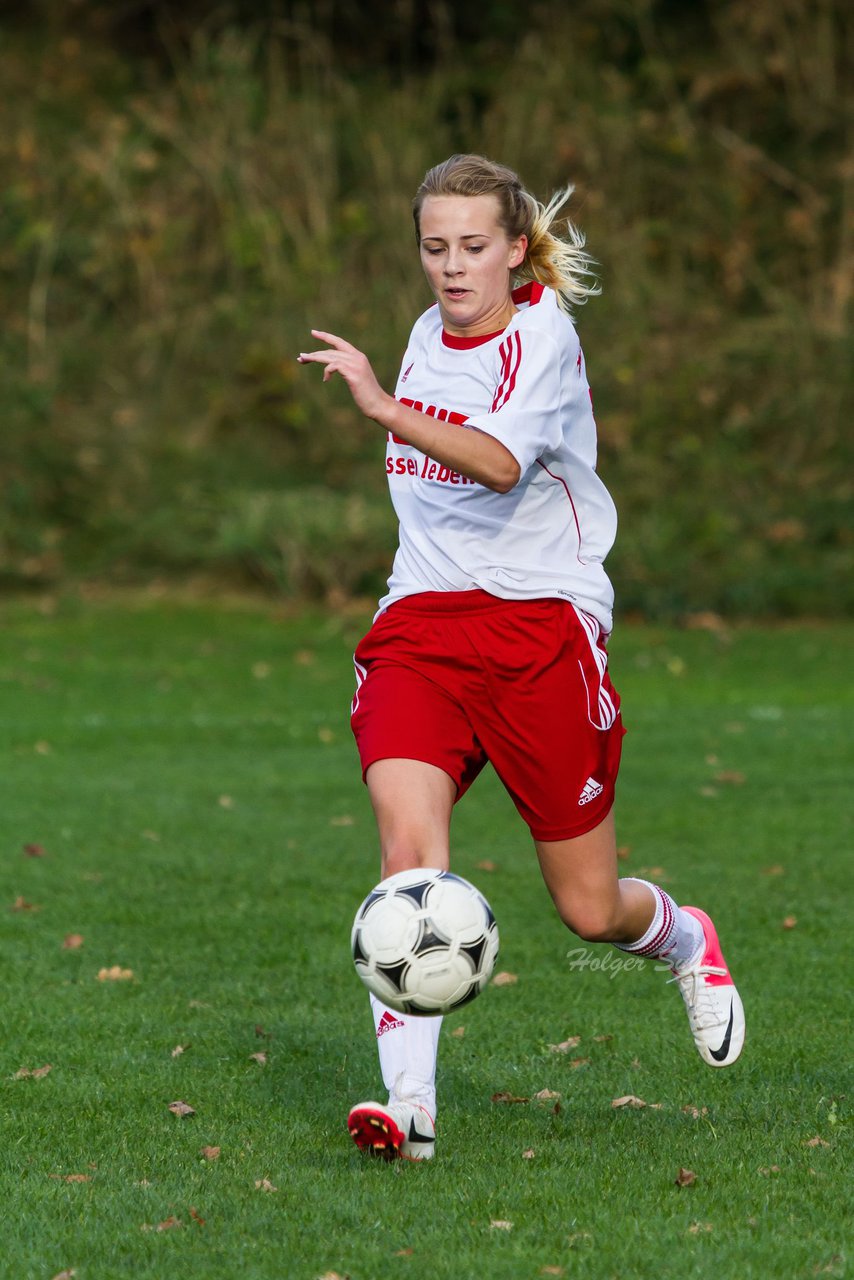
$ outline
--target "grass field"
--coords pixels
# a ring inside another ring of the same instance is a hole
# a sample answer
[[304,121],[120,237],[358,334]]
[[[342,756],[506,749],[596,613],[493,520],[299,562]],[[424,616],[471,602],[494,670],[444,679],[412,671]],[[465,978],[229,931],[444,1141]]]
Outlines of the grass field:
[[[553,916],[525,830],[494,777],[484,775],[455,815],[455,868],[485,889],[501,925],[501,968],[519,977],[447,1020],[441,1046],[438,1157],[428,1166],[368,1164],[350,1144],[344,1121],[350,1104],[380,1091],[368,1004],[348,958],[349,921],[377,874],[373,825],[347,724],[352,649],[366,615],[288,614],[271,606],[143,601],[4,605],[0,650],[2,773],[2,1104],[0,1277],[49,1280],[62,1273],[84,1280],[311,1280],[328,1274],[359,1280],[525,1280],[529,1277],[839,1277],[848,1274],[851,1231],[850,1099],[852,1032],[849,887],[851,837],[850,626],[674,632],[623,625],[612,640],[612,668],[628,727],[617,809],[625,872],[658,877],[679,901],[703,904],[716,918],[748,1011],[748,1046],[736,1067],[715,1073],[696,1056],[678,994],[657,971],[573,967],[567,953],[580,945]],[[491,1101],[500,1091],[531,1100],[507,1105]],[[179,1099],[196,1111],[183,1119],[168,1110]],[[647,1106],[611,1106],[630,1094]],[[580,1036],[566,1054],[548,1047]]]

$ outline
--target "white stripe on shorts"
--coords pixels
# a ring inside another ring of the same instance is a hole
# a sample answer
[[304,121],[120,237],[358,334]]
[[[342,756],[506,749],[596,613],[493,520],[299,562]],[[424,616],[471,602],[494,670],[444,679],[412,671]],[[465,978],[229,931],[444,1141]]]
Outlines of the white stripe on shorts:
[[[613,700],[602,684],[607,668],[607,653],[599,643],[601,629],[598,621],[574,605],[572,606],[587,636],[591,652],[599,677],[599,686],[594,700],[583,664],[579,659],[579,668],[588,694],[588,719],[595,728],[607,731],[614,723],[617,713]],[[598,711],[598,719],[593,719],[594,706]]]
[[352,701],[350,715],[354,715],[359,705],[359,694],[362,686],[367,676],[367,669],[361,664],[357,662],[354,655],[353,659],[356,682],[356,690]]

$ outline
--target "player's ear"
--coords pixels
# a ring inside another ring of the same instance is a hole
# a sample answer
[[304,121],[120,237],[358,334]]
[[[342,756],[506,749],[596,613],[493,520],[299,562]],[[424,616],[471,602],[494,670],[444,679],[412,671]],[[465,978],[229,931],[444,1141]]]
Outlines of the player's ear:
[[527,250],[528,244],[528,240],[527,236],[523,235],[512,243],[509,261],[508,265],[510,269],[514,269],[518,267],[523,263]]

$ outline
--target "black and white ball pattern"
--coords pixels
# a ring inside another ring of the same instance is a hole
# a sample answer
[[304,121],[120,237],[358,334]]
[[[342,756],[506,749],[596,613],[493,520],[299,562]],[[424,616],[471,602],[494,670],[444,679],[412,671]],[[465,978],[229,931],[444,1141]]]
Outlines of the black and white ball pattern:
[[379,883],[364,900],[356,914],[350,939],[356,970],[363,982],[378,998],[396,1011],[425,1015],[442,1014],[465,1004],[482,992],[494,968],[499,946],[498,930],[492,910],[481,892],[466,879],[445,870],[419,868],[400,872]]

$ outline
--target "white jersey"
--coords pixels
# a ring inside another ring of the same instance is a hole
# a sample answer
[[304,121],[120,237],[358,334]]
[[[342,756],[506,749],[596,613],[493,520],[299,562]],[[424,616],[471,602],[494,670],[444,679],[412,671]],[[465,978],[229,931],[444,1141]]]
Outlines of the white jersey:
[[474,339],[445,334],[437,304],[424,313],[413,326],[395,392],[398,401],[437,419],[475,427],[499,440],[517,460],[522,474],[516,487],[501,494],[448,469],[389,433],[386,467],[392,501],[400,523],[399,546],[380,611],[405,596],[426,591],[462,591],[478,588],[505,599],[564,598],[596,617],[605,632],[612,628],[613,589],[602,565],[616,535],[616,511],[611,497],[596,473],[596,429],[582,351],[574,325],[558,307],[556,293],[534,282],[513,291],[517,312],[502,333]]

